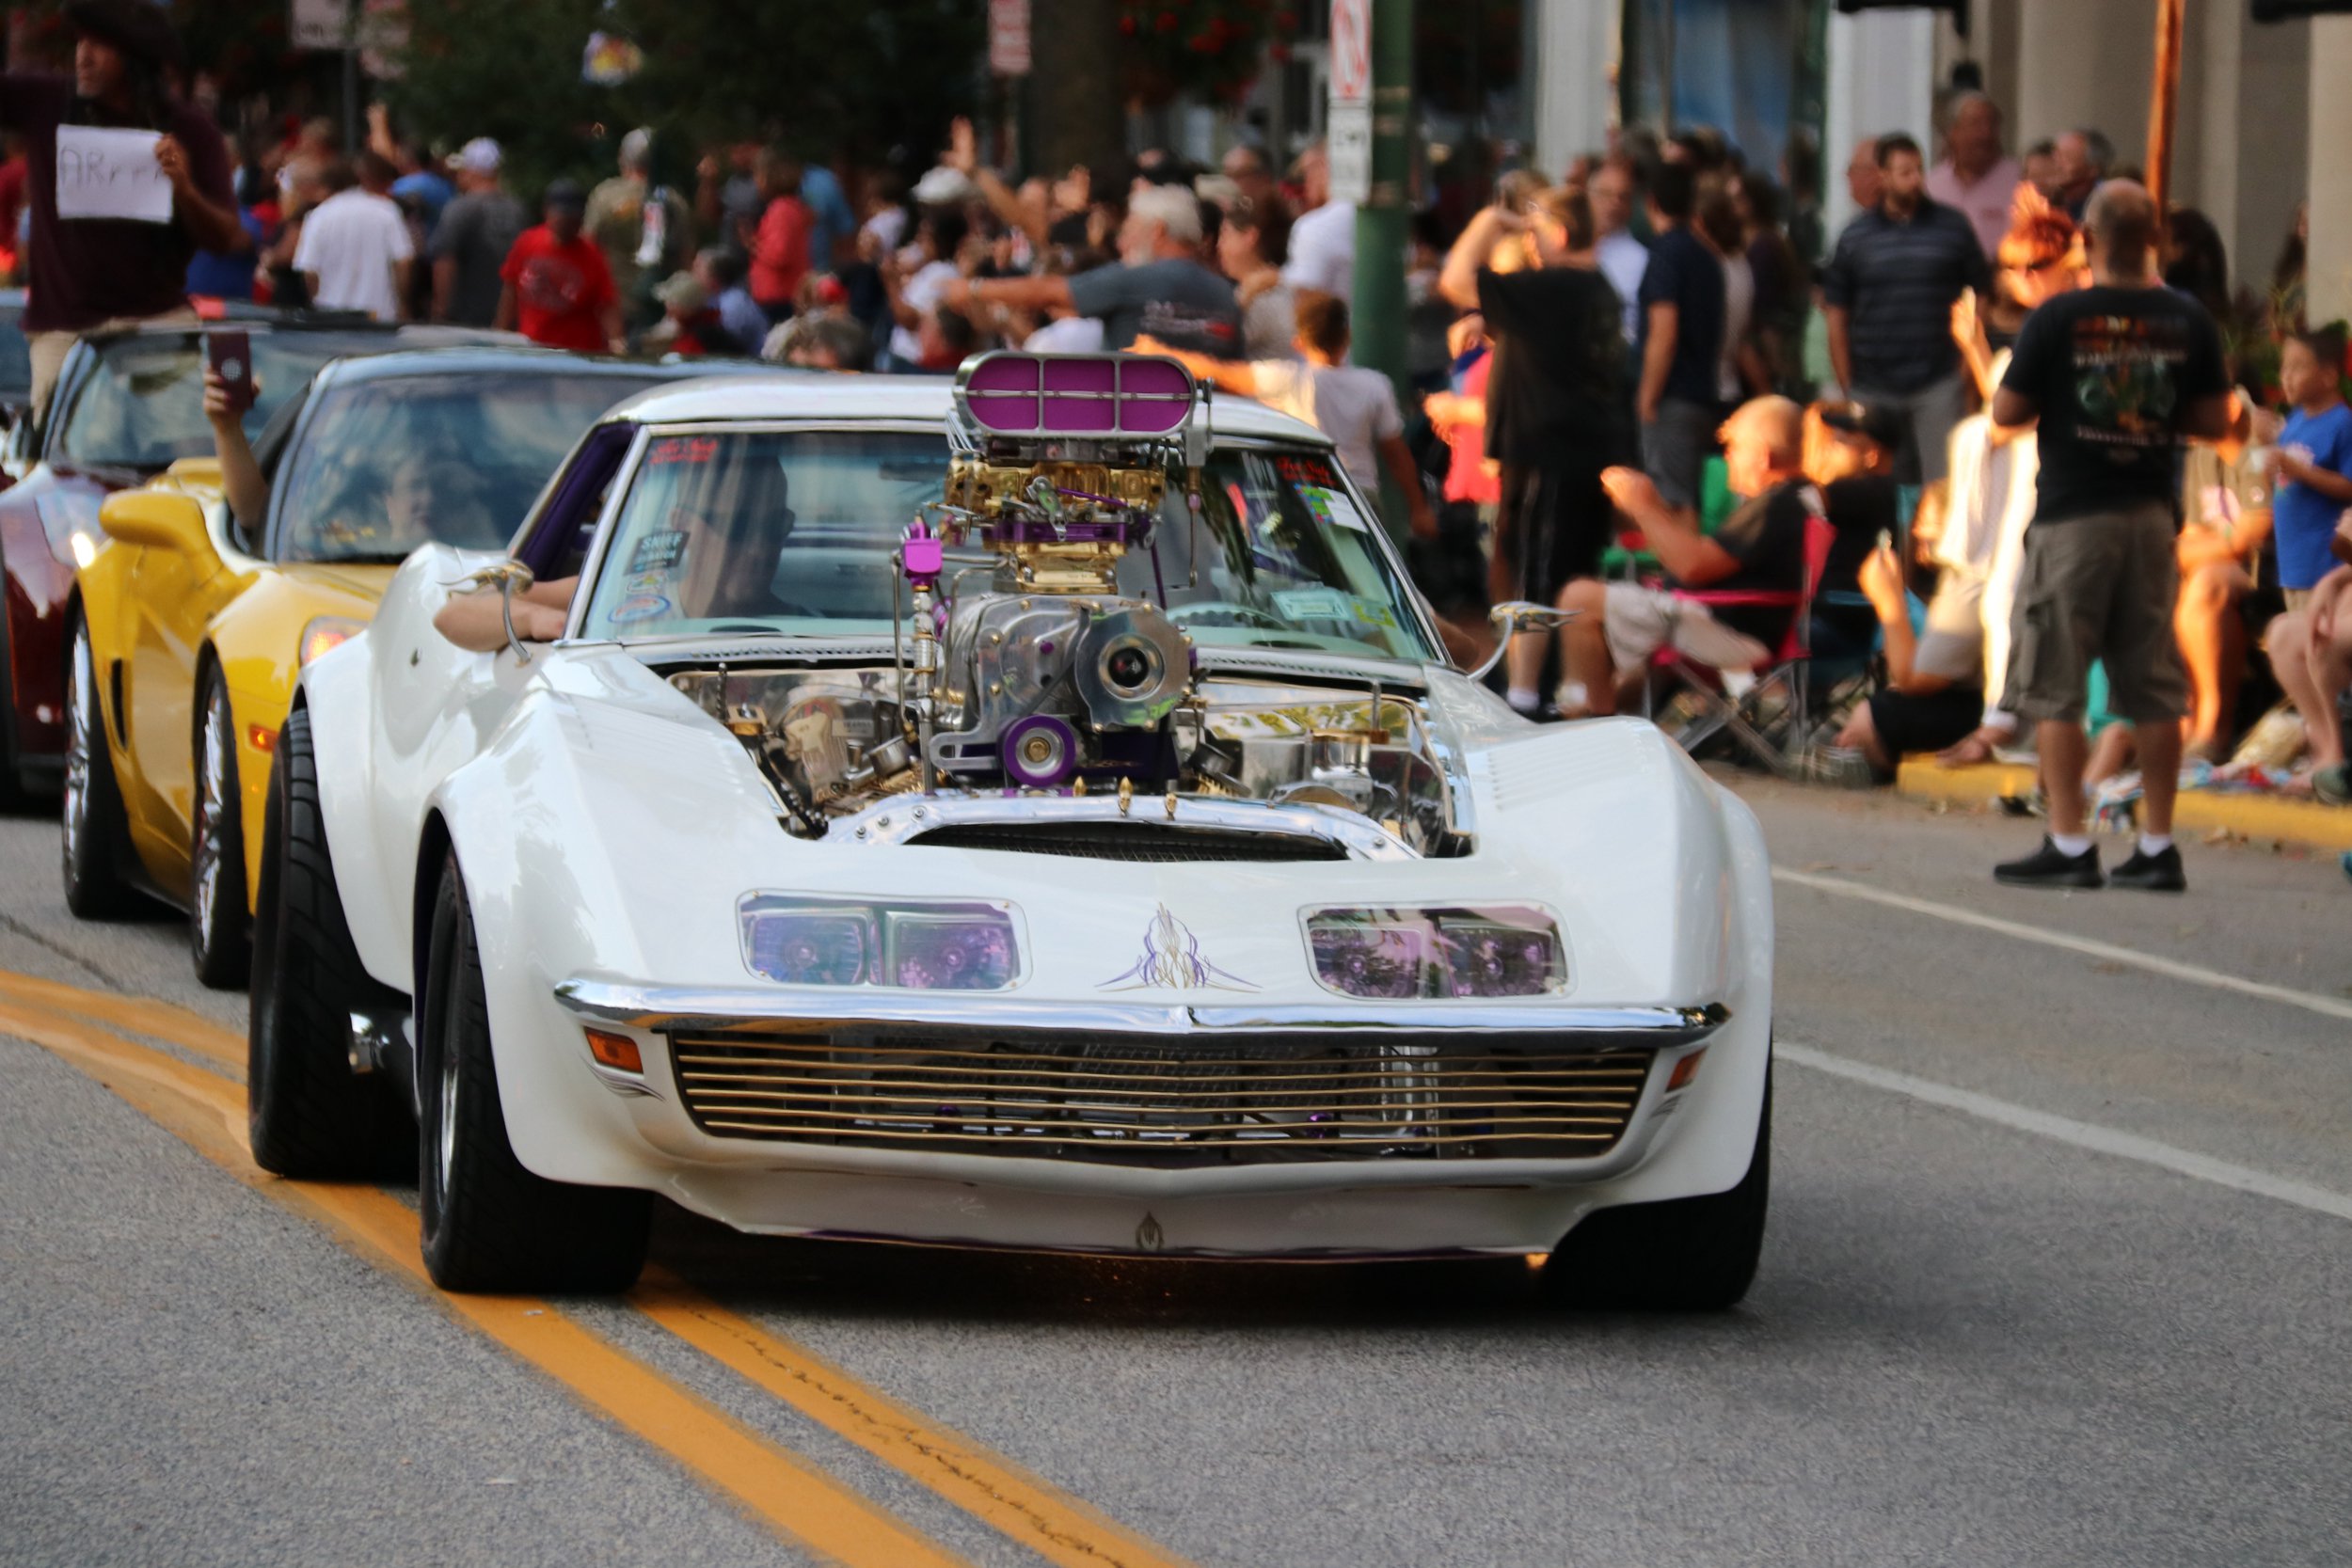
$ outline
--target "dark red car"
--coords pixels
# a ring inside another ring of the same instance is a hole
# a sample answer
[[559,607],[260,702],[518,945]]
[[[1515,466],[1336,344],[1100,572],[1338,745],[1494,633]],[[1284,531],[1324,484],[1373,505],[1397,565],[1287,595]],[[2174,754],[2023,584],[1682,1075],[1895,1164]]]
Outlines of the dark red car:
[[[0,792],[55,793],[64,767],[65,614],[74,579],[77,550],[86,554],[100,543],[99,508],[107,494],[144,483],[181,458],[212,455],[215,444],[201,411],[202,330],[183,325],[144,327],[75,343],[63,370],[45,428],[37,432],[22,422],[10,432],[1,466],[15,482],[0,494]],[[246,424],[257,439],[274,416],[331,358],[438,345],[515,341],[504,335],[463,328],[379,325],[348,318],[263,318],[226,323],[249,334],[259,395]]]

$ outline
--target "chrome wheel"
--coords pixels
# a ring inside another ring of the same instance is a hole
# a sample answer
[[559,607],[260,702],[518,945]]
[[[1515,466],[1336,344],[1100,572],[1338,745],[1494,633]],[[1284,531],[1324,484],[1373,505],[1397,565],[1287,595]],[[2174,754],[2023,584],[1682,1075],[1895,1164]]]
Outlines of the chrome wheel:
[[104,743],[98,734],[94,680],[94,662],[87,629],[77,625],[69,663],[67,702],[68,736],[61,817],[62,850],[69,875],[79,861],[81,848],[87,838],[92,747]]
[[459,1068],[457,1052],[445,1045],[439,1069],[437,1088],[436,1164],[440,1202],[446,1207],[451,1193],[456,1151],[458,1117]]
[[192,903],[196,929],[206,936],[213,932],[221,895],[220,886],[226,854],[224,815],[236,807],[229,799],[230,720],[225,692],[215,686],[206,708],[198,773],[192,867]]

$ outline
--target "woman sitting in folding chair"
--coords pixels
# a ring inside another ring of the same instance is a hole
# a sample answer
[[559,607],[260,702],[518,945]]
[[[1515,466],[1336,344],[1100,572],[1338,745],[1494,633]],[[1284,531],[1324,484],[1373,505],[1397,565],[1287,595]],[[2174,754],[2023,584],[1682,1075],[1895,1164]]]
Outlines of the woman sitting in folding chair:
[[1715,673],[1761,671],[1785,650],[1808,586],[1808,524],[1823,515],[1822,499],[1801,471],[1803,410],[1788,399],[1768,395],[1742,405],[1720,429],[1731,488],[1749,499],[1709,537],[1686,515],[1667,507],[1654,485],[1637,470],[1614,467],[1602,475],[1613,502],[1643,531],[1644,546],[1666,573],[1666,586],[1578,578],[1561,593],[1558,605],[1580,613],[1561,630],[1564,679],[1557,705],[1565,718],[1614,713],[1621,687],[1645,679],[1663,649],[1687,664]]

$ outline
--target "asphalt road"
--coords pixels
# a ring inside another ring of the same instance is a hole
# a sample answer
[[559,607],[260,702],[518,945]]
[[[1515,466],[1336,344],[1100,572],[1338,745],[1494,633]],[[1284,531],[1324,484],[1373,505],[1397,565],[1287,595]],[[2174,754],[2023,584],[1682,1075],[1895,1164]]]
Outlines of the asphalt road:
[[80,926],[61,907],[51,823],[0,817],[0,1563],[787,1563],[1171,1564],[2322,1564],[2352,1555],[2352,891],[2330,859],[2192,844],[2187,898],[1996,890],[1988,863],[2030,846],[2032,825],[1749,784],[1781,867],[1778,1121],[1772,1227],[1756,1290],[1731,1315],[1675,1320],[1547,1316],[1518,1262],[1309,1267],[1103,1263],[744,1240],[673,1212],[660,1221],[653,1286],[629,1303],[449,1303],[418,1284],[401,1193],[291,1187],[252,1173],[232,1137],[244,999],[198,989],[175,921]]

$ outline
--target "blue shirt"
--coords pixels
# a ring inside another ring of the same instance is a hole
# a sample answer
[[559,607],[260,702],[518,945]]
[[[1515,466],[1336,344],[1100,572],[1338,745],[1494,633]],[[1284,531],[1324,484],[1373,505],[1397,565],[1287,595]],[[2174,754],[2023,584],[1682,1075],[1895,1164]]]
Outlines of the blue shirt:
[[[2328,545],[2345,506],[2307,484],[2288,481],[2278,485],[2273,498],[2273,522],[2281,587],[2304,591],[2316,585],[2334,566]],[[2308,415],[2298,409],[2286,420],[2278,443],[2280,448],[2306,448],[2314,466],[2339,475],[2352,474],[2352,407],[2341,402],[2318,415]]]
[[810,212],[809,254],[811,267],[819,274],[836,271],[834,245],[855,232],[858,225],[838,181],[830,168],[813,163],[803,167],[800,197]]
[[1678,309],[1676,346],[1662,394],[1663,398],[1712,407],[1719,402],[1718,368],[1725,316],[1725,286],[1723,266],[1711,249],[1686,228],[1677,227],[1661,235],[1653,247],[1637,294],[1640,307],[1637,366],[1645,358],[1649,333],[1649,310],[1656,304],[1672,304]]
[[248,210],[240,213],[240,223],[253,242],[253,249],[235,254],[199,250],[190,261],[184,287],[189,294],[228,299],[252,299],[258,253],[265,240],[262,222]]
[[390,188],[390,196],[405,206],[413,202],[421,210],[427,240],[437,224],[443,211],[455,195],[454,187],[446,178],[429,169],[421,169],[396,180]]
[[718,312],[723,328],[741,342],[743,354],[755,356],[760,355],[769,332],[770,323],[744,285],[739,283],[720,293],[712,302]]

